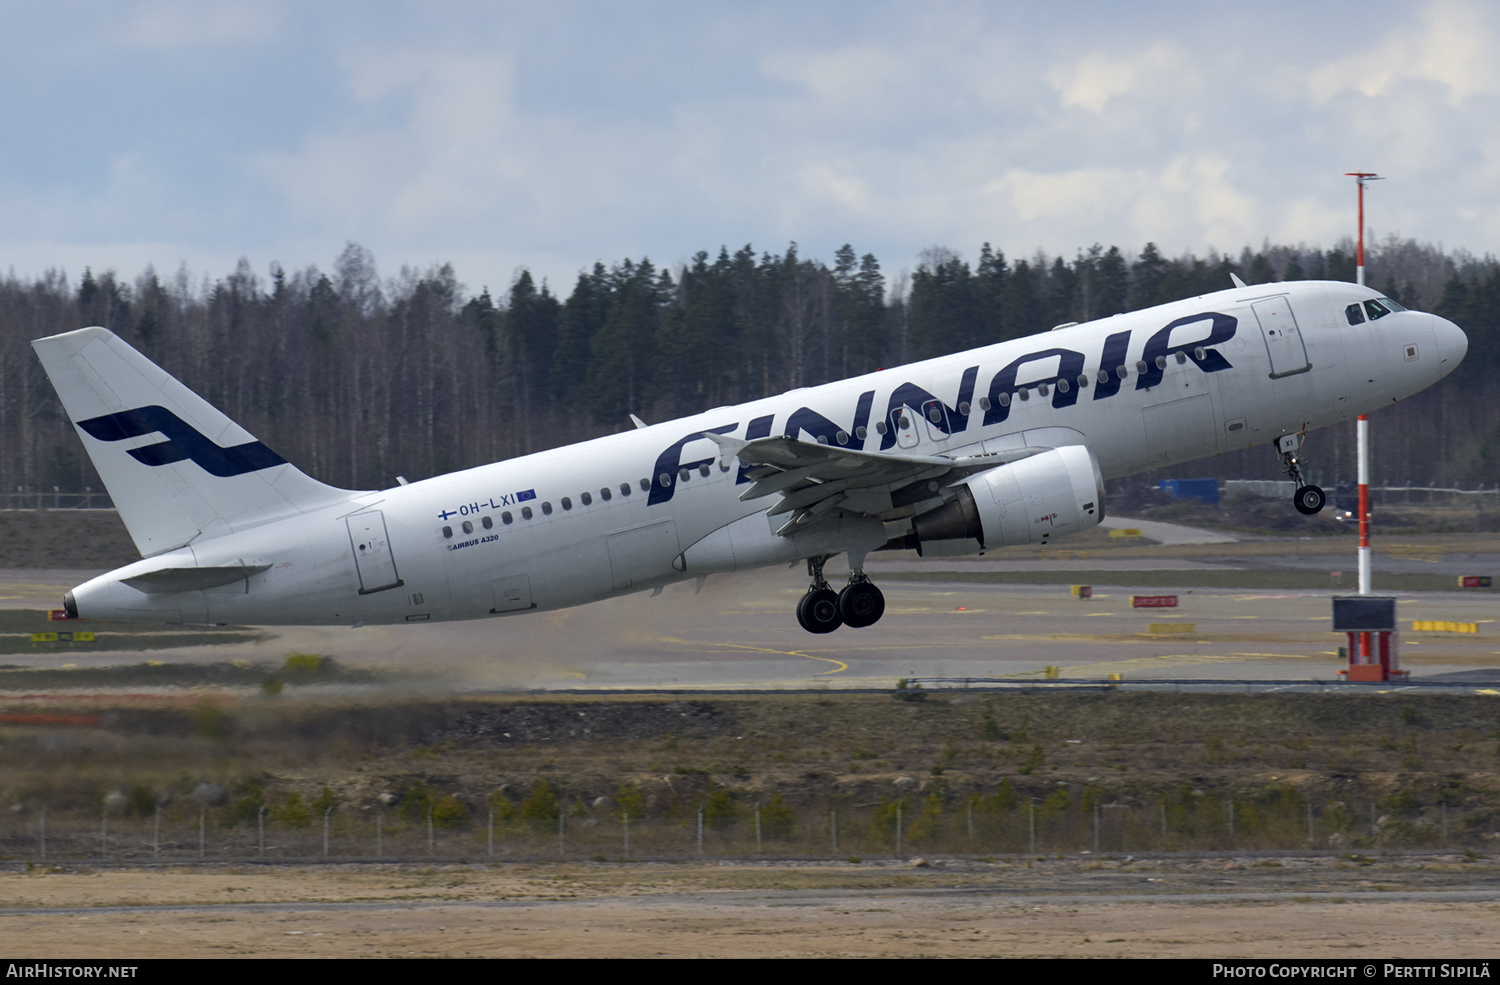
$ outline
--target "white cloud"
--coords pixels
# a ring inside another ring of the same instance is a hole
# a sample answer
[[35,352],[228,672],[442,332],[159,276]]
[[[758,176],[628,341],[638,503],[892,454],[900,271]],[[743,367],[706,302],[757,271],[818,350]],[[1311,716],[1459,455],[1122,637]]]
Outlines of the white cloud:
[[1024,223],[1038,220],[1063,220],[1074,221],[1085,216],[1095,216],[1119,210],[1121,204],[1139,185],[1142,176],[1121,169],[1105,168],[1083,168],[1063,172],[1041,173],[1012,169],[1006,173],[1001,183],[1008,191],[1015,215]]
[[297,152],[260,155],[254,164],[306,218],[364,231],[383,230],[409,234],[481,213],[518,176],[509,172],[516,157],[515,115],[512,94],[513,62],[508,56],[472,56],[410,51],[368,53],[349,59],[347,78],[355,101],[368,112],[333,132],[312,135]]
[[1160,40],[1140,52],[1108,50],[1089,53],[1067,67],[1056,67],[1047,73],[1047,81],[1058,94],[1064,107],[1079,107],[1098,114],[1113,100],[1130,95],[1160,94],[1173,87],[1193,86],[1198,74],[1193,60],[1185,49],[1173,41]]
[[241,43],[267,40],[276,34],[280,23],[280,10],[277,5],[261,0],[253,3],[234,0],[148,0],[134,7],[127,16],[122,36],[126,44],[149,48],[177,48],[208,44]]
[[1355,52],[1316,68],[1308,74],[1308,89],[1319,102],[1325,102],[1350,89],[1372,99],[1390,94],[1405,82],[1435,82],[1443,87],[1454,104],[1472,96],[1500,94],[1500,65],[1495,56],[1496,29],[1493,8],[1462,0],[1435,0],[1422,8],[1416,29],[1404,24],[1390,30],[1373,45],[1361,47],[1357,34],[1349,45]]
[[[296,7],[162,1],[130,7],[126,37],[153,50],[120,52],[118,18],[94,40],[86,85],[74,66],[12,74],[55,103],[79,108],[62,122],[39,100],[17,129],[39,152],[0,158],[0,229],[16,243],[182,243],[182,257],[154,255],[158,268],[241,252],[294,265],[329,262],[348,239],[372,248],[385,270],[452,259],[486,267],[459,270],[461,280],[500,289],[521,262],[567,291],[578,268],[631,256],[670,262],[722,244],[780,250],[795,239],[805,255],[827,258],[844,241],[874,253],[894,273],[934,242],[970,255],[986,239],[1012,256],[1040,248],[1066,256],[1097,241],[1132,249],[1151,239],[1169,254],[1287,238],[1328,245],[1351,227],[1352,193],[1341,173],[1359,166],[1393,176],[1378,191],[1378,228],[1493,252],[1500,204],[1500,82],[1482,52],[1500,47],[1488,8],[1446,0],[1413,9],[1394,2],[1298,14],[1297,31],[1276,39],[1245,29],[1263,16],[1184,7],[1174,12],[1014,12],[986,4],[866,5],[817,14],[775,3],[734,15],[700,7],[693,29],[650,8],[602,20],[591,5],[503,8],[456,0],[436,11],[391,1],[380,16],[358,15],[361,4]],[[270,40],[225,54],[208,46]],[[19,249],[0,239],[0,265]]]

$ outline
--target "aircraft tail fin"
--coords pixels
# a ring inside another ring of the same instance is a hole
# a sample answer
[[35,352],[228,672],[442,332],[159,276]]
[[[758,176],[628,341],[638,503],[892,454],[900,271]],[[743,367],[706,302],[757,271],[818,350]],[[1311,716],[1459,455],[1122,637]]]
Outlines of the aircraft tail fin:
[[347,499],[351,493],[314,480],[284,460],[233,421],[107,329],[91,327],[33,341],[32,345],[142,556],[151,555]]

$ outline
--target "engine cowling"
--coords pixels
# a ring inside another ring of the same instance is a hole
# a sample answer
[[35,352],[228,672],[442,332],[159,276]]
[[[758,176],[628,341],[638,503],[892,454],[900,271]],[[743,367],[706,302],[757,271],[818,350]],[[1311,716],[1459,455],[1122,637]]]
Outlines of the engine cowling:
[[938,508],[914,518],[913,525],[918,552],[924,556],[972,554],[1005,546],[1049,543],[1052,538],[1068,536],[1097,525],[1104,517],[1104,484],[1097,461],[1085,446],[1078,445],[1054,449],[971,476],[957,487],[957,496]]

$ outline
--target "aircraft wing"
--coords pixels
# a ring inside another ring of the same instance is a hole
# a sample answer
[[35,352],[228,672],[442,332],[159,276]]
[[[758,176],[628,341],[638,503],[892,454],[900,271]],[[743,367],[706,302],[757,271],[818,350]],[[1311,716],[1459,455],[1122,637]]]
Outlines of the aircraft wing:
[[766,511],[769,516],[791,515],[776,531],[789,536],[795,529],[827,517],[851,515],[892,521],[920,513],[943,503],[942,488],[968,476],[1046,450],[1032,447],[968,457],[908,456],[848,449],[781,436],[746,441],[708,433],[704,434],[720,447],[723,461],[733,458],[750,467],[746,475],[753,483],[738,497],[742,502],[776,495],[780,499]]

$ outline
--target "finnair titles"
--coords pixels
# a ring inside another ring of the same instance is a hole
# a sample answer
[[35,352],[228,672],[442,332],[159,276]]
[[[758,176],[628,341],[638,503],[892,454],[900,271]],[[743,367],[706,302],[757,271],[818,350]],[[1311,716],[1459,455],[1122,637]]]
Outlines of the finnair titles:
[[[1104,480],[1248,446],[1270,445],[1298,486],[1293,505],[1308,515],[1322,509],[1324,493],[1302,481],[1300,454],[1307,432],[1372,411],[1434,385],[1466,355],[1467,338],[1455,324],[1343,282],[1300,282],[1247,286],[1233,289],[733,406],[498,463],[378,491],[341,490],[308,477],[108,330],[96,326],[37,340],[33,346],[144,559],[79,585],[64,597],[69,617],[177,623],[374,624],[487,618],[571,606],[725,572],[805,560],[810,583],[795,616],[810,633],[872,625],[884,613],[884,596],[864,572],[874,551],[912,548],[924,556],[971,555],[1010,545],[1045,544],[1094,526],[1105,516]],[[845,553],[852,573],[838,588],[823,576],[827,560]]]

